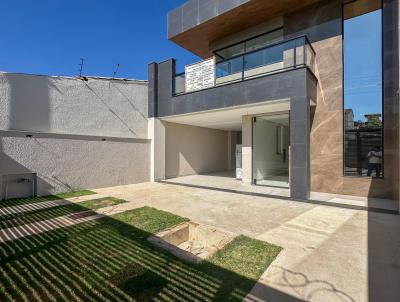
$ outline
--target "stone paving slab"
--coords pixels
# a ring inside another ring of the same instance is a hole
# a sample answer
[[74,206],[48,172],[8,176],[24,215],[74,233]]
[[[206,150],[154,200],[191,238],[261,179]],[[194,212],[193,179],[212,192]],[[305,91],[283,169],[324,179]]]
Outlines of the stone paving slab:
[[8,215],[21,213],[45,209],[58,206],[81,202],[91,200],[103,198],[108,197],[102,194],[90,194],[92,195],[87,195],[69,198],[47,201],[21,205],[13,206],[2,208],[0,208],[0,217]]
[[400,216],[364,210],[298,202],[282,198],[260,197],[186,186],[161,183],[144,183],[139,184],[100,189],[95,192],[131,201],[132,205],[153,207],[186,217],[197,222],[221,228],[282,246],[284,249],[261,278],[245,301],[280,301],[295,302],[302,301],[345,302],[400,301],[400,235]]

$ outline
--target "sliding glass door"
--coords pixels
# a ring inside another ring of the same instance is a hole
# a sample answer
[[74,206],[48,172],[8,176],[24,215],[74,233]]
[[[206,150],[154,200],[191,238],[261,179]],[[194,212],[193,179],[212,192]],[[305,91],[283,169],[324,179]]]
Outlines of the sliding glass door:
[[253,183],[257,185],[284,187],[289,187],[289,148],[290,142],[289,119],[289,113],[284,113],[282,114],[268,115],[256,117],[253,118]]

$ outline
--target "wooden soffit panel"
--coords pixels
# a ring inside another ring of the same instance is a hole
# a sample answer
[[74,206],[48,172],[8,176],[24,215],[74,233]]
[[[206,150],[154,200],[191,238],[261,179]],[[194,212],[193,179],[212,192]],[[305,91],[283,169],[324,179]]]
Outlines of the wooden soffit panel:
[[[203,58],[206,58],[212,55],[209,47],[210,43],[251,27],[255,26],[276,17],[289,13],[306,6],[321,1],[319,0],[251,0],[208,20],[169,37],[169,39],[182,47]],[[169,19],[169,22],[174,21]]]

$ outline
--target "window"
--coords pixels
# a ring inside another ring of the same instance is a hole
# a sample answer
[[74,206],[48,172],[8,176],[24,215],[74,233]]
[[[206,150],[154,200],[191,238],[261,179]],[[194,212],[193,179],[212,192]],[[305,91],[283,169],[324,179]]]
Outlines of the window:
[[383,177],[383,112],[382,107],[383,103],[382,82],[382,23],[381,0],[358,0],[345,5],[343,10],[344,22],[343,46],[344,60],[344,174],[348,176]]
[[283,30],[284,29],[280,28],[264,34],[238,43],[219,50],[215,51],[215,54],[221,59],[228,59],[233,57],[239,55],[252,51],[259,49],[283,40]]

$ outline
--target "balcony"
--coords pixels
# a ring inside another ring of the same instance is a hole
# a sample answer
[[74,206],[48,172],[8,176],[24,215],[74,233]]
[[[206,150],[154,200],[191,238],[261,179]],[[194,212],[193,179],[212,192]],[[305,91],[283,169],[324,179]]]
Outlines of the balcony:
[[[215,87],[259,77],[263,77],[272,74],[304,67],[307,67],[314,75],[315,71],[315,57],[316,53],[311,44],[306,36],[301,36],[270,45],[223,60],[216,58],[213,81],[207,88]],[[173,76],[173,96],[180,95],[195,91],[186,89],[186,76],[184,72]]]

